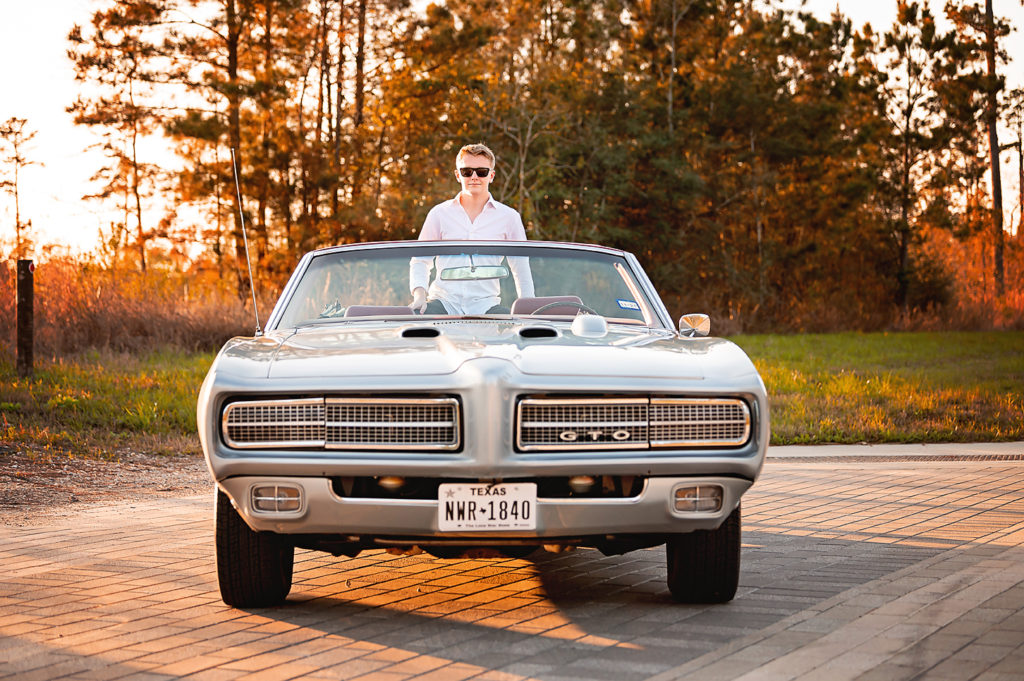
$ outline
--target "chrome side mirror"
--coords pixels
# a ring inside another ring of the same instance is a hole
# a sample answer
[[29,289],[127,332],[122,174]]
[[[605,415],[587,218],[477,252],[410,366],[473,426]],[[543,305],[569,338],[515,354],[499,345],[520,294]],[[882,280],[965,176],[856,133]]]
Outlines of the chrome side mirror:
[[708,315],[704,314],[685,314],[680,317],[679,322],[679,334],[685,337],[705,337],[709,335],[710,331],[710,319]]

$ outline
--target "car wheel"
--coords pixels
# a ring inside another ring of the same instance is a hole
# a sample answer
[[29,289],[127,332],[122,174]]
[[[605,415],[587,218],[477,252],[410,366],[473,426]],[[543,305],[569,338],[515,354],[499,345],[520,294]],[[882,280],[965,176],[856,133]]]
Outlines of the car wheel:
[[670,536],[666,543],[667,563],[667,582],[674,600],[686,603],[721,603],[729,601],[735,596],[739,578],[741,535],[741,511],[739,505],[716,530],[699,530],[690,533]]
[[239,608],[272,606],[283,602],[291,588],[294,557],[294,547],[281,536],[268,532],[254,532],[242,519],[234,508],[228,496],[218,489],[216,512],[216,555],[218,580],[222,600],[228,605]]

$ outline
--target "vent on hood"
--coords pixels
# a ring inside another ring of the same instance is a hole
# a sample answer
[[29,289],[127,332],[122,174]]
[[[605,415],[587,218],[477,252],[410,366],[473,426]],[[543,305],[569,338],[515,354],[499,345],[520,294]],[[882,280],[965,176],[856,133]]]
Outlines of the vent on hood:
[[519,335],[524,338],[553,338],[558,336],[558,332],[555,328],[547,326],[531,326],[523,328],[519,331]]
[[440,336],[441,332],[436,328],[431,326],[432,327],[415,327],[403,329],[400,335],[404,338],[434,338]]

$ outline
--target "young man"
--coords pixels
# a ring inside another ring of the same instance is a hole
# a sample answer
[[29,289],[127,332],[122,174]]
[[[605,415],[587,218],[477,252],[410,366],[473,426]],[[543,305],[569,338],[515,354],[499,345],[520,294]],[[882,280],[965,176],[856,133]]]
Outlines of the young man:
[[[494,200],[489,191],[489,186],[494,179],[495,155],[483,143],[461,147],[456,158],[455,178],[461,183],[461,190],[457,196],[433,207],[426,218],[419,236],[419,240],[526,240],[525,231],[519,212]],[[469,264],[468,257],[455,255],[435,258],[413,258],[410,267],[410,288],[413,298],[410,308],[416,313],[437,314],[493,314],[508,313],[508,309],[500,305],[500,285],[497,280],[444,282],[437,278],[428,286],[431,264],[439,273],[442,268]],[[534,289],[528,259],[524,257],[508,258],[519,297],[533,297]],[[485,263],[477,256],[475,264],[499,264],[500,259]]]

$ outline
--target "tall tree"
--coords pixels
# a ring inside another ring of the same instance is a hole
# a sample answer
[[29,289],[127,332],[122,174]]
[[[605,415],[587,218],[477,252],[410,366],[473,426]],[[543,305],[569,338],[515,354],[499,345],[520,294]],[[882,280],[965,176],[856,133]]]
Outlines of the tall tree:
[[12,117],[0,124],[0,137],[8,148],[0,160],[4,164],[9,167],[10,179],[0,179],[0,187],[12,195],[15,206],[15,244],[14,259],[25,258],[31,248],[31,239],[23,232],[31,227],[31,220],[22,223],[20,209],[21,172],[23,168],[38,163],[27,158],[28,146],[38,132],[27,130],[27,119]]
[[1012,149],[1016,151],[1018,168],[1018,199],[1017,214],[1018,220],[1016,232],[1017,242],[1024,243],[1024,88],[1017,88],[1010,95],[1006,115],[1006,121],[1017,136],[1015,141],[1002,145],[1001,149]]
[[977,64],[983,78],[972,73],[971,80],[976,83],[975,90],[982,103],[982,120],[988,143],[988,158],[990,185],[990,227],[993,245],[993,277],[997,296],[1002,297],[1005,289],[1002,185],[999,155],[998,124],[1001,113],[999,97],[1005,85],[1005,80],[998,70],[1007,57],[1000,42],[1009,34],[1009,26],[1005,20],[994,15],[991,0],[985,0],[984,8],[977,4],[959,4],[954,0],[948,0],[945,11],[954,24],[958,40],[962,45],[970,63]]
[[100,146],[110,162],[93,177],[103,182],[101,189],[90,197],[102,199],[123,195],[126,221],[129,210],[134,219],[135,246],[140,270],[144,272],[147,266],[146,245],[153,235],[153,227],[148,228],[144,219],[144,201],[159,180],[159,165],[141,161],[139,147],[143,137],[152,134],[160,123],[161,111],[147,104],[150,85],[160,78],[155,61],[159,51],[146,31],[160,18],[162,7],[155,1],[116,0],[110,8],[96,10],[87,30],[76,24],[67,36],[71,47],[68,51],[78,82],[91,84],[88,95],[80,95],[68,109],[76,123],[100,129],[104,139]]
[[923,229],[920,218],[929,207],[928,187],[940,162],[936,155],[948,147],[950,129],[944,122],[934,84],[942,77],[939,64],[948,61],[951,37],[938,31],[934,18],[929,9],[917,2],[898,0],[895,24],[882,36],[879,71],[887,74],[882,85],[891,134],[883,146],[884,165],[880,195],[882,208],[887,217],[896,251],[896,301],[907,313],[909,305],[908,293],[914,276],[911,255]]

